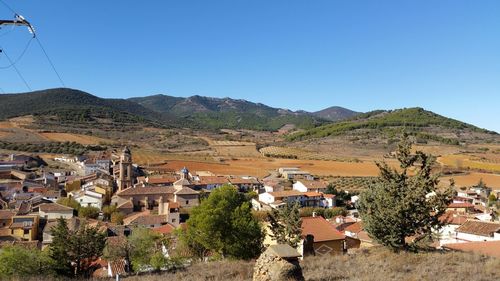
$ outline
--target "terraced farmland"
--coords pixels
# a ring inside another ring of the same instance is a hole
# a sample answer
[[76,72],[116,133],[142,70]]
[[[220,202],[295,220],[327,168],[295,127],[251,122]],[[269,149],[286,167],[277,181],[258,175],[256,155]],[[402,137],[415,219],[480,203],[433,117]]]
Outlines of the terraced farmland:
[[438,158],[438,161],[442,164],[454,168],[461,169],[465,168],[468,169],[472,169],[488,171],[493,172],[500,172],[500,162],[496,159],[489,159],[471,155],[456,154],[458,155],[448,155]]
[[360,160],[356,159],[340,159],[337,155],[323,152],[321,153],[315,151],[311,151],[303,149],[288,147],[269,146],[260,149],[259,152],[266,157],[276,158],[293,159],[319,160],[335,161],[360,162]]
[[375,182],[377,178],[375,177],[336,177],[330,180],[330,181],[337,189],[344,190],[352,192],[359,192],[369,187],[369,185],[374,183]]

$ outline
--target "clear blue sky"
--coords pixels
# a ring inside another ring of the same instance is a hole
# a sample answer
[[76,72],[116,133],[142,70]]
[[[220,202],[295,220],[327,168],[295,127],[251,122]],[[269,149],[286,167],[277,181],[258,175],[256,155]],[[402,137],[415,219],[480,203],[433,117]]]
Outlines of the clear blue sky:
[[[203,95],[221,97],[243,98],[277,107],[315,111],[328,106],[337,105],[360,111],[418,106],[489,129],[500,131],[500,0],[467,1],[405,0],[384,1],[288,0],[249,0],[149,1],[3,0],[33,23],[41,40],[68,87],[80,89],[102,97],[131,97],[162,93],[178,96]],[[37,45],[33,44],[18,66],[34,90],[61,86]],[[7,33],[5,27],[0,33],[0,43],[12,58],[17,56],[30,36],[23,28]],[[0,70],[0,86],[4,92],[19,92],[27,90],[12,69]],[[11,18],[12,13],[0,5],[0,17]],[[0,56],[0,67],[8,63]]]

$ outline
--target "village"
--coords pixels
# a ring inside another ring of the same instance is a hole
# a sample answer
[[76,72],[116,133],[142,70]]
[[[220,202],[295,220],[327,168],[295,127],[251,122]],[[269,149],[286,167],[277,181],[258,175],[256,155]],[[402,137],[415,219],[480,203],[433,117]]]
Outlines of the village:
[[[147,228],[161,235],[176,240],[176,230],[185,227],[191,210],[218,188],[229,185],[246,195],[256,215],[261,214],[292,204],[299,204],[302,218],[301,241],[297,247],[298,257],[306,259],[310,256],[339,255],[376,245],[365,230],[356,208],[359,194],[335,189],[332,185],[297,167],[282,167],[269,173],[267,177],[215,174],[209,171],[191,171],[188,166],[177,172],[151,166],[144,168],[134,163],[130,149],[126,147],[121,150],[96,152],[85,156],[73,156],[61,155],[50,160],[66,168],[55,169],[46,167],[45,161],[35,155],[15,154],[1,155],[0,168],[0,247],[15,245],[30,248],[46,249],[52,242],[52,230],[58,219],[63,218],[74,231],[82,225],[94,226],[106,234],[108,241],[131,235],[137,228]],[[445,226],[435,233],[438,238],[434,245],[438,249],[453,251],[469,251],[500,258],[500,223],[494,207],[500,195],[500,190],[493,190],[481,182],[474,186],[457,188],[455,195],[441,219]],[[101,257],[94,264],[94,277],[111,277],[127,275],[129,267],[125,259],[108,261]],[[264,240],[264,247],[277,244],[268,233]],[[165,258],[175,252],[175,245],[164,251]]]

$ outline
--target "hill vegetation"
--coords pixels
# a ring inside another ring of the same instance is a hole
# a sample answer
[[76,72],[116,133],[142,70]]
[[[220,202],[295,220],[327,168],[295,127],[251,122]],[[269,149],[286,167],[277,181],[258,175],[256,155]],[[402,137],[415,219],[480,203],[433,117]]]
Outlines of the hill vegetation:
[[327,120],[306,112],[293,112],[288,110],[275,108],[262,104],[239,99],[205,97],[196,95],[191,97],[185,98],[174,97],[165,95],[156,95],[145,97],[128,99],[159,113],[172,115],[182,119],[182,123],[191,128],[234,129],[247,129],[272,131],[277,130],[287,124],[293,124],[299,128],[307,129],[319,125],[327,123]]
[[[460,133],[467,132],[496,135],[497,133],[482,129],[469,124],[445,117],[421,108],[406,108],[389,111],[375,111],[358,115],[348,120],[316,127],[311,129],[288,135],[288,141],[296,141],[333,136],[345,135],[350,134],[354,135],[361,132],[365,134],[380,134],[388,137],[392,137],[398,134],[404,129],[409,133],[424,141],[431,140],[449,144],[459,144],[458,138],[441,137],[440,134],[450,132]],[[434,132],[439,131],[440,135]]]
[[58,125],[64,125],[70,128],[82,128],[95,127],[95,123],[104,124],[106,130],[118,130],[122,128],[137,125],[144,125],[156,127],[207,129],[245,129],[274,131],[287,124],[292,124],[297,127],[305,129],[327,123],[327,121],[304,112],[295,112],[274,108],[261,104],[227,98],[223,99],[195,96],[187,98],[180,98],[161,95],[140,98],[122,99],[106,99],[97,97],[82,91],[65,88],[58,88],[19,94],[6,94],[0,95],[0,120],[27,115],[34,115],[39,123],[48,125],[52,129]]
[[316,112],[311,113],[317,117],[325,119],[331,121],[339,121],[351,118],[361,113],[357,112],[341,107],[337,106],[333,106]]

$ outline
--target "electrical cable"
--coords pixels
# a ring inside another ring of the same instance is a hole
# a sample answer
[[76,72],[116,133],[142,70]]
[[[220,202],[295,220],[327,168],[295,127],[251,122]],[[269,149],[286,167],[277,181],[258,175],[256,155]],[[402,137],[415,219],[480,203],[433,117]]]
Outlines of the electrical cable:
[[[23,76],[20,72],[19,70],[13,62],[5,51],[4,49],[3,52],[3,53],[5,56],[9,61],[16,72],[20,78],[24,83],[25,85],[29,90],[30,91],[32,91],[31,87],[29,85]],[[0,45],[0,49],[2,49],[1,47]]]
[[33,37],[38,43],[48,61],[63,87],[66,87],[65,84],[62,79],[60,75],[56,69],[55,67],[42,44],[38,38],[39,37]]
[[[22,52],[11,64],[4,66],[0,66],[0,69],[7,69],[13,66],[19,62],[25,54],[29,47],[34,37],[32,37],[28,42]],[[2,47],[1,49],[0,47],[0,52],[3,51]]]
[[8,9],[15,14],[17,14],[9,5],[2,0],[0,0],[0,4],[1,3]]

